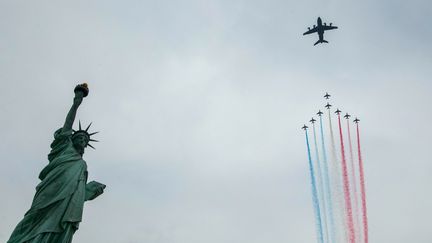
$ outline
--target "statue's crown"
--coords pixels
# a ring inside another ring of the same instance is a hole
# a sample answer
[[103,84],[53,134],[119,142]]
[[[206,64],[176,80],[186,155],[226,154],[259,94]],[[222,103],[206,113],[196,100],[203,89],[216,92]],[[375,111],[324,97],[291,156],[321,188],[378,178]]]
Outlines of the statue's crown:
[[77,135],[80,134],[81,134],[85,135],[88,139],[89,142],[86,144],[89,146],[94,149],[96,149],[89,143],[92,142],[100,142],[97,140],[91,139],[91,136],[98,133],[98,132],[89,133],[88,131],[92,123],[90,123],[84,131],[82,128],[80,120],[79,123],[79,130],[75,131],[74,129],[73,131],[72,138]]

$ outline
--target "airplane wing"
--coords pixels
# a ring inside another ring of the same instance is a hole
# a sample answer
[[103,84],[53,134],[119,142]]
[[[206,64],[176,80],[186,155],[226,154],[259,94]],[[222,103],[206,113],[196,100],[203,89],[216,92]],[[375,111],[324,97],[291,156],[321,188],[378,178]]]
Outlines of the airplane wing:
[[311,29],[304,33],[302,34],[305,35],[317,32],[317,27],[315,27]]
[[335,26],[324,25],[322,26],[325,32],[327,30],[337,29],[339,27]]

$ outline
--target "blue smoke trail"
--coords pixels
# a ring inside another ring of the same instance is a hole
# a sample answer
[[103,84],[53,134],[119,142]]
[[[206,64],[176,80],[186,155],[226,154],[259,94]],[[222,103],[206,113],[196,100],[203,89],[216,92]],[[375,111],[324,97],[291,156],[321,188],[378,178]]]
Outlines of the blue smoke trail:
[[318,193],[319,201],[321,202],[320,207],[322,215],[323,227],[324,236],[325,242],[329,242],[329,232],[327,222],[328,207],[327,205],[328,201],[326,196],[325,193],[325,186],[326,184],[323,178],[323,174],[321,166],[320,158],[318,148],[317,141],[316,130],[314,122],[312,122],[313,130],[314,145],[316,158],[316,165],[317,177]]
[[329,230],[329,234],[330,242],[336,242],[335,239],[335,227],[333,211],[332,193],[330,183],[328,165],[326,150],[324,138],[322,116],[320,116],[320,124],[321,142],[323,155],[324,183],[326,194],[327,206],[328,218],[330,225]]
[[315,175],[311,156],[309,141],[307,131],[307,129],[305,129],[306,143],[308,152],[309,168],[311,179],[312,195],[313,203],[315,214],[316,222],[316,226],[318,241],[319,243],[323,243],[323,235],[320,209],[319,205],[317,192],[315,179]]

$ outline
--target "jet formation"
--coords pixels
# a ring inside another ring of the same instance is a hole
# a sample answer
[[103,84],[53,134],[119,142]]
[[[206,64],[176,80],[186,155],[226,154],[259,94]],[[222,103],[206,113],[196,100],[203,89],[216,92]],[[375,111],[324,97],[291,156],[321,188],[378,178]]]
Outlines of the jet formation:
[[337,26],[333,26],[331,22],[328,26],[325,22],[323,25],[321,18],[319,16],[317,20],[317,25],[313,25],[313,28],[308,27],[308,31],[302,34],[305,35],[306,35],[317,32],[319,39],[314,45],[314,46],[320,43],[328,43],[328,41],[324,40],[324,32],[328,30],[331,30],[339,28]]
[[[327,100],[329,100],[329,99],[331,96],[327,91],[323,97]],[[333,106],[328,102],[327,103],[324,107],[329,110]],[[347,113],[343,116],[343,117],[348,120],[350,119],[351,115]],[[341,110],[337,109],[336,108],[335,114],[339,115],[343,112]],[[316,114],[317,115],[320,117],[324,114],[320,109]],[[313,124],[317,121],[317,120],[312,117],[310,121],[309,122]],[[354,123],[358,123],[360,120],[356,117],[353,121]],[[305,124],[302,128],[304,130],[306,130],[308,128]]]

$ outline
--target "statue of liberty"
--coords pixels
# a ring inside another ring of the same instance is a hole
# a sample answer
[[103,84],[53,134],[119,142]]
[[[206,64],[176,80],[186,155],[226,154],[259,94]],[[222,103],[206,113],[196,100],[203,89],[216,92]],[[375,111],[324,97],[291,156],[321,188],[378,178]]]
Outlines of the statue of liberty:
[[81,129],[81,123],[79,123],[79,130],[76,131],[72,129],[77,110],[83,99],[87,96],[89,91],[86,83],[75,86],[74,91],[75,95],[71,109],[68,113],[63,127],[54,132],[54,140],[51,144],[51,151],[48,155],[49,164],[38,174],[41,181],[37,186],[35,194],[30,208],[16,227],[7,243],[71,243],[73,235],[78,228],[82,218],[84,202],[95,198],[103,193],[105,185],[94,181],[87,183],[87,166],[83,158],[84,151],[87,146],[93,147],[89,142],[94,140],[90,138],[94,133],[89,133],[88,131],[91,124],[85,129]]

